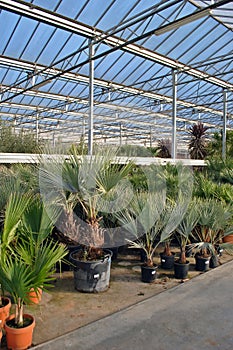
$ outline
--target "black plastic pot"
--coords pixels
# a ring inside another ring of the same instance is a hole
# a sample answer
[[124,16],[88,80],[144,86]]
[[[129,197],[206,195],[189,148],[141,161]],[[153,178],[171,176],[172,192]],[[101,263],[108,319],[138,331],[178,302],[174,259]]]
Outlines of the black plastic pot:
[[118,256],[118,247],[110,247],[109,250],[111,250],[112,254],[111,260],[114,261],[112,260],[117,260]]
[[219,259],[218,255],[212,255],[210,259],[209,266],[211,268],[215,268],[219,266]]
[[147,266],[143,265],[141,267],[141,278],[142,282],[149,283],[153,282],[157,277],[157,271],[156,273],[157,267],[156,265],[152,267]]
[[79,250],[74,251],[70,255],[70,261],[73,265],[74,277],[74,281],[75,289],[81,292],[86,292],[90,293],[95,292],[102,292],[108,289],[109,285],[110,276],[111,260],[112,253],[109,249],[104,249],[105,255],[102,260],[90,261],[80,261],[74,257]]
[[187,262],[184,264],[178,263],[180,262],[175,261],[174,264],[174,275],[176,279],[186,279],[188,274],[189,268],[189,261],[185,261]]
[[166,269],[173,269],[174,265],[175,253],[171,253],[173,254],[170,256],[165,255],[163,252],[159,254],[161,255],[160,256],[161,268]]
[[198,272],[199,271],[205,272],[209,270],[210,257],[204,257],[197,254],[195,256],[196,265],[195,268]]

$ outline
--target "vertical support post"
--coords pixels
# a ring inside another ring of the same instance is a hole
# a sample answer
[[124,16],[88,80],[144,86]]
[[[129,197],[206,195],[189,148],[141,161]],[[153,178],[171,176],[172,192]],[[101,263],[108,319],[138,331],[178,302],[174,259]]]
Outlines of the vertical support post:
[[55,131],[53,131],[53,147],[54,149],[56,145],[55,136]]
[[122,145],[122,124],[121,122],[119,126],[120,128],[120,148]]
[[89,114],[88,133],[88,154],[92,156],[93,150],[93,115],[94,107],[93,109],[94,101],[94,59],[93,61],[94,53],[94,47],[93,42],[90,38],[89,43]]
[[36,113],[36,141],[38,144],[39,136],[39,115],[40,114]]
[[152,128],[150,125],[150,148],[152,148]]
[[227,92],[225,89],[223,92],[223,121],[222,138],[222,159],[225,160],[226,158],[226,132],[227,114]]
[[172,112],[172,155],[172,159],[176,159],[176,127],[177,109],[177,74],[174,69],[173,71],[172,69],[172,77],[173,93]]

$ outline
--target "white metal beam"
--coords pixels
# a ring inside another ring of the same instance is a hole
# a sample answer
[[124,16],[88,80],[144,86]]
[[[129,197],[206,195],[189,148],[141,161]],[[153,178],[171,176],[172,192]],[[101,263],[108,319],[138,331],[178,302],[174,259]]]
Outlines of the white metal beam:
[[[116,36],[107,35],[102,31],[98,29],[61,15],[44,9],[29,3],[25,3],[14,0],[0,0],[0,7],[6,10],[11,11],[20,15],[25,16],[37,21],[43,22],[48,24],[76,34],[90,38],[94,38],[101,39],[102,42],[116,49],[118,48],[127,52],[144,58],[176,70],[184,72],[197,78],[226,89],[233,90],[233,84],[230,83],[187,65],[183,64],[183,63],[160,54],[146,48],[133,43],[129,43],[121,38]],[[97,59],[98,55],[96,55]]]
[[[134,95],[139,95],[142,97],[149,98],[149,99],[162,101],[169,104],[172,104],[172,97],[167,96],[160,94],[143,90],[138,88],[130,87],[124,85],[95,78],[94,81],[94,85],[97,86],[115,91],[128,93]],[[0,56],[0,65],[5,65],[11,67],[19,68],[25,70],[29,70],[33,71],[35,67],[34,63],[30,63],[25,61],[17,60],[12,58]],[[222,111],[209,107],[203,106],[190,102],[183,100],[177,99],[177,104],[189,108],[198,109],[200,112],[209,113],[217,115],[222,116]],[[32,89],[26,92],[25,91],[25,95],[34,96],[53,99],[61,101],[66,101],[68,100],[67,96],[60,95],[38,91]],[[90,77],[70,72],[68,73],[64,73],[62,79],[71,80],[75,82],[80,82],[89,85],[89,78]],[[50,75],[54,75],[62,71],[55,68],[49,69]],[[12,88],[11,91],[15,93],[22,91],[23,94],[23,89],[17,88]],[[37,70],[43,70],[46,66],[37,65]],[[9,89],[10,86],[2,85],[2,90]],[[70,102],[78,100],[73,98],[69,98]]]

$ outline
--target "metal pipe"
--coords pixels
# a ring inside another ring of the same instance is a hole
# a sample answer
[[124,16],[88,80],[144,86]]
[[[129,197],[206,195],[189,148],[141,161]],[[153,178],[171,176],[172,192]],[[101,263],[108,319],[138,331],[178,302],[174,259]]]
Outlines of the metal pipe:
[[172,159],[176,159],[176,127],[177,109],[177,75],[176,71],[172,70],[172,75],[173,89],[173,93],[172,112]]
[[222,138],[222,159],[225,160],[226,158],[226,131],[227,113],[227,92],[225,89],[223,92],[223,121]]
[[93,61],[94,53],[94,47],[93,42],[90,38],[89,43],[89,114],[88,133],[88,154],[92,156],[93,150],[93,122],[94,106],[93,108],[94,102],[94,59]]

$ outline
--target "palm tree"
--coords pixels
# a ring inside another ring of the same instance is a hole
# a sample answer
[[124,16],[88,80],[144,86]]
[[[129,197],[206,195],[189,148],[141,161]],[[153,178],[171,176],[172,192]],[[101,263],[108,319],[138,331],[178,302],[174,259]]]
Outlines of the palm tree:
[[[86,156],[80,157],[74,154],[67,160],[61,163],[56,161],[52,161],[41,165],[41,184],[44,200],[47,204],[46,207],[59,206],[62,212],[56,225],[63,234],[77,244],[83,244],[83,257],[91,256],[95,259],[97,255],[102,254],[102,249],[104,246],[104,240],[103,213],[109,213],[113,212],[123,205],[127,205],[128,200],[125,195],[126,189],[131,184],[126,180],[132,169],[133,164],[129,162],[123,165],[116,159],[115,154],[111,149],[106,149],[102,152],[90,157]],[[48,196],[48,188],[50,193]]]
[[[15,318],[15,322],[18,326],[22,326],[23,322],[23,305],[28,301],[30,289],[34,289],[37,292],[43,285],[43,288],[50,287],[51,275],[54,271],[55,264],[67,254],[65,247],[48,239],[52,229],[53,224],[49,216],[48,216],[42,203],[38,197],[32,197],[29,195],[15,192],[11,194],[8,199],[4,215],[4,223],[1,235],[0,278],[1,288],[12,295],[16,306]],[[55,211],[54,217],[58,214]]]
[[191,140],[189,143],[189,152],[192,159],[205,159],[208,154],[207,150],[206,133],[206,131],[210,128],[206,126],[201,122],[198,122],[198,123],[191,126],[189,130],[189,134],[191,135]]
[[196,226],[193,232],[193,236],[194,240],[193,246],[196,251],[200,252],[202,256],[216,255],[216,245],[220,243],[223,237],[226,232],[230,233],[229,223],[232,219],[232,212],[228,209],[231,207],[223,204],[225,203],[212,199],[206,199],[202,200],[197,200],[199,215],[198,221]]
[[186,256],[186,247],[188,243],[190,240],[193,230],[197,224],[199,216],[198,208],[196,200],[192,200],[190,204],[186,213],[176,229],[176,236],[179,243],[180,249],[180,257],[178,261],[178,262],[182,264],[186,264],[187,261]]
[[186,209],[186,205],[174,204],[166,204],[166,195],[164,191],[159,193],[139,193],[133,202],[122,212],[117,216],[119,220],[124,226],[127,231],[131,234],[132,238],[127,240],[131,247],[142,249],[146,255],[146,265],[153,267],[153,258],[156,250],[161,243],[167,241],[171,236],[182,219]]

